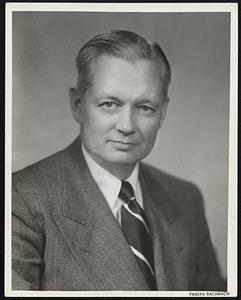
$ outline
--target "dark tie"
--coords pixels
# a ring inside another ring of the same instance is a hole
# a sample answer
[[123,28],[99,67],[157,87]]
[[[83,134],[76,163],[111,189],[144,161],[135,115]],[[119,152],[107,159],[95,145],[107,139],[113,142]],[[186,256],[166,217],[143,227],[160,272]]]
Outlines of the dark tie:
[[133,189],[130,183],[123,181],[119,195],[119,198],[124,202],[121,209],[121,224],[123,232],[126,237],[131,249],[134,254],[147,282],[151,290],[157,290],[156,285],[153,254],[152,245],[151,241],[146,217],[142,209],[136,201]]

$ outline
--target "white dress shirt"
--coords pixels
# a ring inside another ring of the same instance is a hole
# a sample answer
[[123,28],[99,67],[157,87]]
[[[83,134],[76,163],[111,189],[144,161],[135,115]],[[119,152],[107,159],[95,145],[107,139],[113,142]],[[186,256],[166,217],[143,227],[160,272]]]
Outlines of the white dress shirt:
[[[120,199],[118,197],[121,187],[121,180],[102,167],[92,159],[85,149],[82,144],[82,149],[84,157],[91,173],[93,177],[105,198],[112,212],[117,219],[120,224],[121,218],[120,209],[122,205],[123,201]],[[136,200],[143,209],[143,201],[141,189],[139,179],[139,163],[137,163],[130,176],[126,179],[132,186],[135,193]]]

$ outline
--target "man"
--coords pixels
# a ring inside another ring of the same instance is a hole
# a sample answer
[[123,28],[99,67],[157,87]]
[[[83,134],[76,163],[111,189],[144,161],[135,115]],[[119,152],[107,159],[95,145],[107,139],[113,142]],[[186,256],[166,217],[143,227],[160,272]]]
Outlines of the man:
[[166,57],[158,44],[148,41],[133,32],[117,30],[96,36],[80,49],[76,60],[78,72],[77,86],[70,89],[70,100],[73,116],[80,125],[80,136],[68,148],[13,175],[13,227],[12,288],[24,290],[217,290],[226,290],[226,285],[220,274],[204,214],[202,197],[196,187],[188,182],[175,178],[141,162],[151,151],[156,140],[156,136],[164,121],[168,103],[168,88],[171,77],[171,70]]

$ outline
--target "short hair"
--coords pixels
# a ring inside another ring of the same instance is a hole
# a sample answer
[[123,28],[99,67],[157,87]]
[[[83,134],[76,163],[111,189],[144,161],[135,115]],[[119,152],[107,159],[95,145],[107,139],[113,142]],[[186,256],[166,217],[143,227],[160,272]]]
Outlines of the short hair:
[[171,70],[170,65],[164,53],[159,45],[155,42],[149,41],[134,32],[121,30],[112,30],[112,31],[98,35],[90,40],[80,49],[76,58],[76,64],[78,73],[77,86],[79,92],[81,96],[84,96],[86,92],[92,83],[95,75],[94,66],[99,57],[103,55],[107,55],[125,59],[133,62],[144,59],[157,61],[160,66],[160,79],[162,83],[165,96],[167,95],[168,89],[171,79]]

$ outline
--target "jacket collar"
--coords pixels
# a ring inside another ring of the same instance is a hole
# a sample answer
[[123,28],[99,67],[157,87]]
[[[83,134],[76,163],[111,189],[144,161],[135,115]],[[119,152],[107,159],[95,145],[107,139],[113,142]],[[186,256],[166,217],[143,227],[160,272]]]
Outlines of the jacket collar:
[[[147,199],[144,202],[144,208],[148,208],[152,201],[156,207],[166,221],[168,225],[170,225],[181,216],[180,212],[177,207],[173,202],[170,196],[173,192],[168,190],[167,186],[163,184],[163,181],[159,179],[151,173],[148,167],[144,163],[140,163],[140,177],[141,185],[146,195],[142,198]],[[159,170],[159,178],[161,173]],[[148,199],[151,198],[151,200]]]

